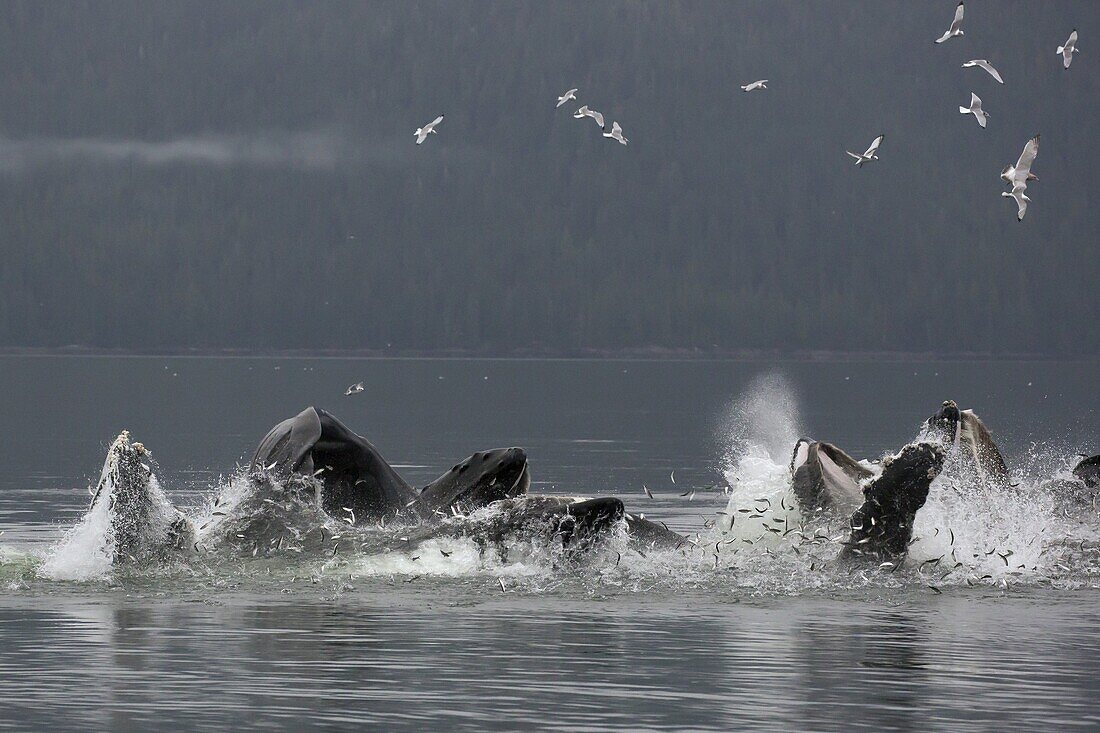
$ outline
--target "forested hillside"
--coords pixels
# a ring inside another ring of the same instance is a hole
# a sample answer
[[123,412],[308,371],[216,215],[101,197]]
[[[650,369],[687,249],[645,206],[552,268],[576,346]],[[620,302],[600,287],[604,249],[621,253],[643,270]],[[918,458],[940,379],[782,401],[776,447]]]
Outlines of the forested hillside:
[[[142,2],[5,2],[0,13],[0,346],[82,346],[120,348],[367,349],[572,352],[653,347],[714,349],[980,351],[1094,356],[1100,353],[1098,105],[1100,2],[969,3],[965,37],[932,45],[949,23],[955,2],[529,2]],[[1027,218],[1020,224],[997,176],[1037,131],[1043,134]],[[574,103],[555,110],[556,96],[576,85],[579,99],[622,125],[628,146],[603,138],[592,119],[573,120]],[[1094,29],[1096,41],[1065,72],[1054,52],[1073,26]],[[857,170],[844,149],[862,151],[880,131],[887,135],[878,161]],[[992,116],[986,131],[957,111],[974,90]],[[961,62],[987,57],[1002,71],[1005,86]],[[445,112],[438,134],[416,147],[412,130]],[[737,85],[769,78],[767,91],[742,94]]]

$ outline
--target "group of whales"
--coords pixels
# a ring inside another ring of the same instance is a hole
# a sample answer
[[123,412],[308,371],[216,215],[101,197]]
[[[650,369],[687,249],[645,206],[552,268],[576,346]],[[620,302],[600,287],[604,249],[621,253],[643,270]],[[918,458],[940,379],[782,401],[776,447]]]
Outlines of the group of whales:
[[[346,541],[332,526],[390,529],[364,541],[361,533],[349,547],[362,551],[412,550],[428,540],[469,538],[482,550],[506,554],[509,542],[538,539],[561,549],[566,557],[580,557],[610,533],[621,529],[635,549],[690,550],[696,543],[659,523],[627,512],[620,498],[592,498],[530,494],[530,471],[524,450],[512,447],[474,453],[419,491],[406,482],[371,443],[322,409],[311,407],[273,427],[260,443],[249,466],[245,495],[232,505],[217,505],[201,525],[171,504],[156,481],[147,449],[123,431],[111,445],[88,514],[106,514],[106,543],[113,565],[142,565],[208,552],[265,557],[284,552],[337,554]],[[949,401],[923,424],[919,437],[880,463],[862,464],[831,443],[799,439],[790,464],[793,493],[804,516],[821,512],[849,519],[850,533],[840,557],[847,559],[902,559],[911,541],[914,520],[950,451],[957,451],[981,481],[1008,486],[1008,469],[987,428],[975,414]],[[1082,460],[1074,470],[1075,480],[1093,489],[1100,488],[1100,455]]]

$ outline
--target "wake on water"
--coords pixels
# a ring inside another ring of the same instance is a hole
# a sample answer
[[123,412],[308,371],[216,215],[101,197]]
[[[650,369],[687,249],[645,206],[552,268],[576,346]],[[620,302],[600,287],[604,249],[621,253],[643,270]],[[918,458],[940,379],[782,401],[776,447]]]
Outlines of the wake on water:
[[[100,501],[41,558],[32,558],[0,544],[0,570],[23,569],[12,588],[29,579],[123,582],[134,577],[202,578],[206,582],[283,584],[303,579],[413,581],[451,579],[543,593],[577,582],[593,591],[640,591],[663,587],[702,587],[754,594],[784,594],[875,587],[1023,586],[1046,585],[1062,588],[1098,587],[1100,530],[1095,507],[1085,502],[1067,502],[1058,489],[1069,475],[1070,457],[1052,447],[1035,445],[1013,464],[1018,466],[1008,487],[978,481],[954,452],[931,485],[926,505],[917,513],[908,557],[896,563],[845,562],[837,558],[849,531],[847,518],[799,510],[790,481],[791,450],[803,433],[795,393],[779,374],[759,377],[734,404],[722,437],[724,486],[714,500],[714,518],[677,550],[648,550],[630,542],[624,522],[581,559],[564,556],[561,544],[536,537],[515,538],[502,547],[486,548],[467,536],[439,536],[408,546],[409,526],[396,522],[377,527],[352,526],[323,512],[312,494],[269,478],[259,485],[242,471],[212,489],[205,501],[187,511],[196,529],[194,552],[152,568],[116,564],[112,544],[110,506]],[[490,521],[498,508],[491,506],[450,522]],[[172,507],[154,476],[150,476],[155,500]],[[875,460],[861,462],[877,474],[881,467]]]

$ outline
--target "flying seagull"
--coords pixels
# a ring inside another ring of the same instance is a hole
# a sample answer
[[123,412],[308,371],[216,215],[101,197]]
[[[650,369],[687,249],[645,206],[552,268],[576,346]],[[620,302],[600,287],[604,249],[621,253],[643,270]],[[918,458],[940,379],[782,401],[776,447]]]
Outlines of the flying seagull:
[[1005,191],[1001,193],[1002,197],[1006,197],[1014,199],[1018,208],[1017,217],[1018,221],[1022,221],[1025,215],[1030,198],[1025,193],[1026,187],[1022,186],[1015,186],[1010,193]]
[[557,98],[557,103],[556,108],[561,106],[570,100],[576,100],[575,94],[578,90],[576,87],[567,91],[561,96]]
[[1079,53],[1076,44],[1078,36],[1077,30],[1073,29],[1064,46],[1059,46],[1056,53],[1062,55],[1065,69],[1069,69],[1073,57],[1073,53]]
[[982,108],[982,101],[977,95],[972,92],[970,106],[968,107],[960,106],[959,110],[961,114],[973,114],[977,120],[979,125],[984,129],[986,127],[989,116]]
[[1038,177],[1030,171],[1038,152],[1040,136],[1037,134],[1026,143],[1016,165],[1006,165],[1000,177],[1014,188],[1026,189],[1028,181],[1038,181]]
[[961,29],[961,25],[964,15],[964,4],[961,0],[957,5],[953,21],[948,30],[939,38],[935,40],[935,43],[940,44],[952,37],[964,35],[964,33]]
[[349,396],[360,393],[365,391],[364,382],[359,382],[350,386],[349,386],[345,392],[345,396]]
[[429,134],[436,134],[436,130],[434,128],[445,118],[442,114],[423,127],[417,129],[414,133],[417,139],[415,144],[419,145],[423,143],[427,138]]
[[981,68],[988,72],[997,82],[1004,84],[1002,77],[996,69],[985,59],[973,59],[962,64],[963,68],[977,67]]
[[867,150],[861,155],[854,153],[850,151],[846,151],[848,155],[856,159],[856,166],[860,168],[863,164],[872,160],[878,160],[877,151],[884,139],[884,134],[880,134],[873,141]]
[[581,119],[585,117],[590,117],[594,119],[601,128],[605,128],[605,124],[603,115],[597,111],[591,110],[585,105],[580,108],[577,111],[573,116],[577,119]]
[[764,79],[763,80],[759,80],[740,87],[743,91],[748,92],[754,91],[760,89],[767,89],[766,83],[767,85],[768,80]]
[[622,134],[622,130],[618,122],[613,122],[612,128],[610,132],[604,132],[603,137],[617,140],[621,145],[626,145],[628,141]]

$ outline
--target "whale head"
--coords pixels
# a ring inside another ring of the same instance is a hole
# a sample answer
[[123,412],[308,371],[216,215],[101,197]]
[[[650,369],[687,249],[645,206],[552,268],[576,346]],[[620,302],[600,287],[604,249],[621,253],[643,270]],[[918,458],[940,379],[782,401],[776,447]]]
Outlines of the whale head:
[[944,401],[938,411],[926,420],[925,425],[928,432],[931,436],[949,444],[953,443],[957,439],[961,416],[961,412],[956,402],[950,399]]
[[107,521],[103,541],[109,549],[115,563],[139,564],[164,560],[174,551],[189,548],[194,539],[194,531],[189,521],[171,503],[160,487],[152,471],[149,452],[141,442],[131,442],[129,431],[123,430],[111,444],[89,508],[89,514],[104,512]]
[[424,488],[417,500],[417,512],[424,516],[438,512],[449,514],[453,511],[468,512],[500,500],[525,495],[530,485],[530,475],[526,453],[522,448],[512,447],[479,452],[462,461]]

